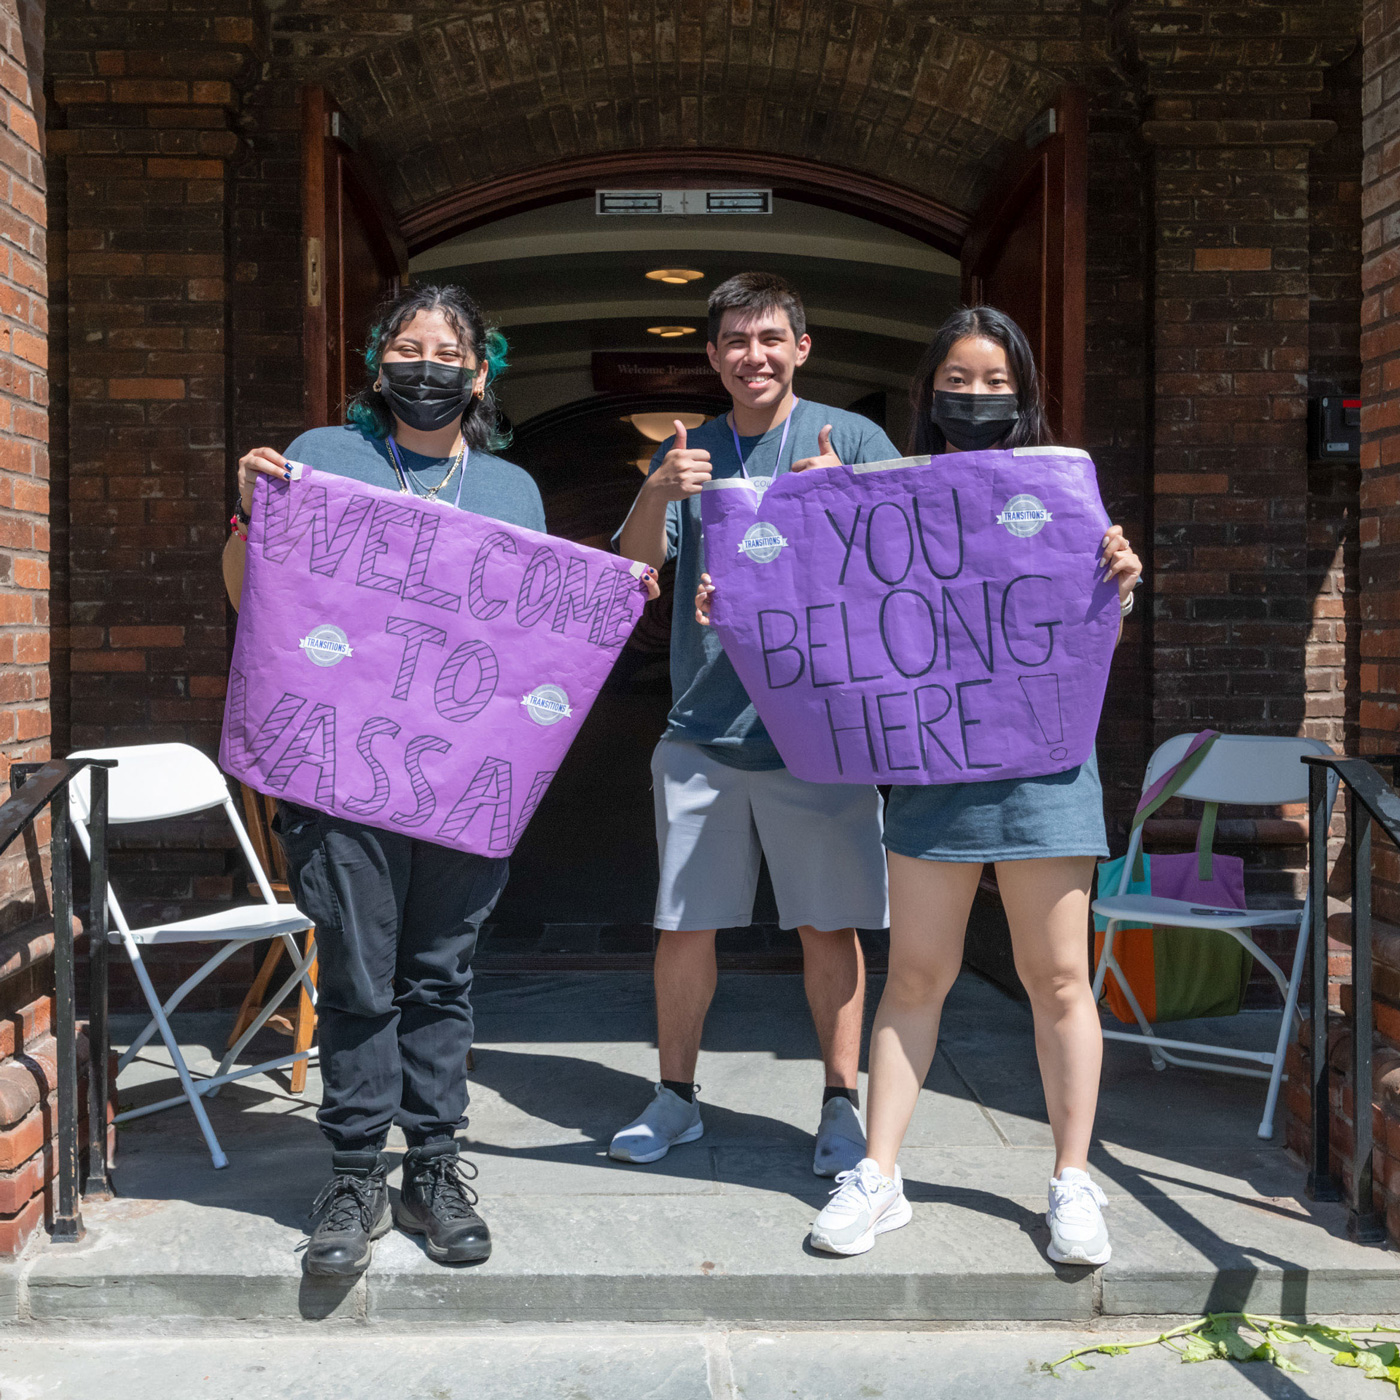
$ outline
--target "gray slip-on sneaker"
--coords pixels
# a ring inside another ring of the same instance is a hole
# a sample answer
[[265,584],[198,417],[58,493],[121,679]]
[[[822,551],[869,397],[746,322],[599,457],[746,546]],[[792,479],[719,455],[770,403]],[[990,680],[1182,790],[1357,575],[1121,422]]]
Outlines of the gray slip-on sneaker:
[[696,1141],[704,1133],[697,1102],[687,1102],[671,1090],[658,1083],[653,1101],[639,1117],[617,1132],[610,1143],[609,1156],[614,1159],[635,1164],[646,1164],[662,1159],[673,1146]]
[[831,1178],[856,1167],[866,1154],[866,1136],[864,1126],[858,1111],[850,1100],[837,1096],[824,1104],[816,1137],[813,1164],[814,1175]]

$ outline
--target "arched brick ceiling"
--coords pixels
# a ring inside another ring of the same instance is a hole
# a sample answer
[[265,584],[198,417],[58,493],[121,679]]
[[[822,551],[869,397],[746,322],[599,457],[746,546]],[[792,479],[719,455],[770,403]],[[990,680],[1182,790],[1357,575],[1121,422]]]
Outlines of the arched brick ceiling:
[[426,0],[410,12],[318,0],[274,15],[274,48],[283,64],[328,86],[358,130],[364,152],[383,172],[390,198],[401,214],[460,189],[549,162],[597,152],[694,146],[792,154],[888,179],[960,209],[971,210],[1010,144],[1063,83],[1063,75],[929,17],[913,16],[893,0],[855,4],[818,0],[547,0],[469,6],[447,0]]

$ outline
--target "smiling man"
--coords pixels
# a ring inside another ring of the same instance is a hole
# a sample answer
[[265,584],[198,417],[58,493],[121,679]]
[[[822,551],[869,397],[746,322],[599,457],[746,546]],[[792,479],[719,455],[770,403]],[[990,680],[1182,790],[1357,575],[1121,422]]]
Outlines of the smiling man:
[[706,480],[743,475],[762,487],[779,474],[818,465],[886,460],[899,456],[883,431],[864,417],[796,398],[792,379],[812,349],[801,300],[785,281],[768,273],[743,273],[719,285],[709,299],[707,355],[731,398],[732,410],[687,434],[683,427],[658,449],[645,484],[614,542],[623,554],[657,566],[677,558],[671,643],[672,711],[651,765],[661,874],[654,921],[659,934],[654,966],[661,1076],[651,1105],[612,1139],[611,1157],[645,1164],[704,1134],[694,1083],[702,1030],[716,984],[715,930],[750,925],[760,863],[766,857],[783,928],[797,928],[803,945],[805,985],[827,1075],[812,1168],[824,1177],[854,1167],[864,1155],[864,1131],[858,1109],[857,1076],[864,998],[864,967],[855,929],[888,924],[880,797],[874,787],[805,783],[789,774],[713,631],[698,624],[691,603],[705,567],[699,494]]

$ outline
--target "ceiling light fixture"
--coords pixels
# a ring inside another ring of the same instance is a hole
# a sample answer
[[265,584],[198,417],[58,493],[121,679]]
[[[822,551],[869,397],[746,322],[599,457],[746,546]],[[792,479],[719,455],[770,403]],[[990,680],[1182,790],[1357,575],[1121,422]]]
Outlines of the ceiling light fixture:
[[634,413],[625,417],[624,421],[630,422],[635,429],[651,442],[660,443],[673,434],[675,421],[679,420],[689,432],[707,421],[706,415],[693,412],[669,412],[659,411]]
[[663,268],[649,271],[645,275],[647,279],[674,285],[683,285],[703,278],[704,274],[698,270],[677,268]]
[[675,325],[662,325],[647,328],[647,333],[659,336],[663,338],[675,338],[694,333],[696,328],[691,326]]

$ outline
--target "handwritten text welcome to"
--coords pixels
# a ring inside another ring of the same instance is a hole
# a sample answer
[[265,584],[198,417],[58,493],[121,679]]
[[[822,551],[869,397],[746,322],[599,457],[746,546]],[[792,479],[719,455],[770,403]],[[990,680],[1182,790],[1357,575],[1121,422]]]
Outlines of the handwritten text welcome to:
[[515,847],[640,614],[645,594],[629,563],[608,554],[437,503],[422,502],[304,467],[302,479],[284,484],[258,479],[221,749],[221,766],[250,786],[327,812],[479,854],[505,856]]

